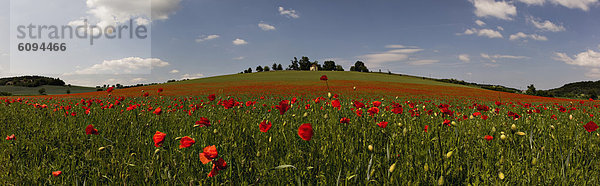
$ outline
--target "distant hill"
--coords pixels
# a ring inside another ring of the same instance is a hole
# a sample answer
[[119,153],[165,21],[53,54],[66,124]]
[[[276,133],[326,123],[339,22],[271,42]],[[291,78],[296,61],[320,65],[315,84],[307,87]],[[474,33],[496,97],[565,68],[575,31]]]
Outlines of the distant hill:
[[551,96],[556,97],[582,98],[590,98],[597,99],[600,92],[600,81],[581,81],[583,82],[578,82],[566,84],[561,87],[553,89],[551,89],[547,91]]
[[0,78],[0,86],[4,85],[7,86],[12,86],[31,87],[36,87],[44,85],[64,86],[65,84],[66,83],[58,78],[54,78],[41,76],[20,76],[18,77],[14,77]]
[[42,94],[46,95],[69,94],[91,92],[98,90],[96,89],[97,88],[66,85],[64,81],[58,78],[47,77],[41,76],[21,76],[17,77],[12,77],[0,78],[0,96],[9,96],[38,95]]

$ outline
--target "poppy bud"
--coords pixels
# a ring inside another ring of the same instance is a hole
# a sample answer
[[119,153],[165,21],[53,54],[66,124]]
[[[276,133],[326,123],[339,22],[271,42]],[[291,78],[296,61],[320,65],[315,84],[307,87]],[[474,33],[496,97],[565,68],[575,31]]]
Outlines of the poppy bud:
[[356,90],[356,87],[354,85],[353,90]]
[[330,92],[328,92],[328,97],[331,98],[331,96],[332,96]]
[[326,115],[322,116],[326,119],[328,118],[328,114],[324,114]]
[[515,124],[512,124],[511,126],[511,130],[515,131],[517,128]]
[[456,126],[457,126],[457,124],[454,120],[453,122],[452,120],[451,125]]
[[156,154],[161,150],[157,148],[154,152],[154,154]]
[[391,165],[389,169],[390,174],[391,173],[395,170],[396,164],[397,163],[395,163]]
[[450,158],[452,156],[453,152],[454,151],[450,151],[446,154],[446,158]]
[[404,125],[401,123],[396,124],[399,126],[397,127],[402,127]]
[[271,142],[271,137],[269,137],[269,142]]
[[406,135],[407,131],[408,131],[407,128],[404,128],[403,131],[403,135]]
[[217,129],[214,129],[213,132],[215,134],[217,134],[218,133]]
[[374,149],[375,148],[371,145],[369,145],[368,148],[368,150],[372,152]]
[[527,134],[523,132],[517,132],[516,135],[523,136],[525,136]]
[[572,120],[573,118],[572,114],[571,116],[570,114],[569,119]]
[[97,150],[99,151],[103,151],[105,148],[106,147],[101,147]]
[[502,140],[506,140],[507,137],[503,134],[500,136],[501,141]]
[[555,129],[554,125],[551,125],[550,128],[554,130]]
[[537,163],[537,158],[533,158],[532,162],[531,163],[532,165],[536,165]]
[[498,177],[502,180],[506,177],[504,175],[501,171],[498,175]]
[[496,132],[496,128],[494,127],[492,127],[492,132]]
[[429,169],[429,167],[427,163],[425,163],[424,168],[425,171],[428,171]]
[[306,111],[303,116],[303,117],[307,117],[308,115],[308,113]]
[[443,175],[439,177],[441,178],[438,179],[438,185],[443,185],[444,184],[444,180]]

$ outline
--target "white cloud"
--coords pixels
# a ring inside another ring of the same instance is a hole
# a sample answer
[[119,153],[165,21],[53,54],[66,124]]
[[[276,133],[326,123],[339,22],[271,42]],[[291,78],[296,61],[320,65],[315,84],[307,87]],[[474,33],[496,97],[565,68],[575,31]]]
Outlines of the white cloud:
[[588,11],[590,6],[596,5],[598,1],[599,0],[550,0],[553,4],[557,4],[571,9],[575,9],[578,8],[584,11]]
[[574,58],[569,57],[567,54],[563,53],[556,52],[555,55],[554,59],[560,61],[561,61],[567,64],[572,65],[587,67],[600,67],[600,53],[590,49],[588,50],[580,53],[574,56]]
[[558,32],[566,30],[564,26],[562,25],[558,25],[549,21],[550,20],[541,21],[537,21],[539,20],[535,18],[530,16],[526,19],[530,22],[537,28],[544,31]]
[[460,54],[459,56],[458,54],[458,59],[461,61],[466,62],[470,62],[470,56],[467,54]]
[[205,41],[216,39],[220,37],[219,35],[216,35],[212,34],[214,35],[209,35],[207,36],[203,35],[196,39],[195,41],[198,43]]
[[496,28],[501,31],[504,31],[504,28],[500,26],[497,26]]
[[236,39],[233,41],[231,42],[235,45],[244,45],[248,44],[245,40],[237,38],[238,39]]
[[133,83],[141,83],[145,81],[147,81],[147,79],[143,78],[133,78],[135,79],[131,79],[130,82]]
[[146,25],[150,24],[151,21],[145,18],[139,17],[136,19],[135,20],[136,24],[139,25]]
[[265,31],[275,30],[276,28],[274,26],[261,22],[258,25],[258,27]]
[[[388,45],[384,46],[390,50],[383,52],[363,55],[356,57],[360,59],[366,64],[370,67],[381,67],[384,63],[405,61],[409,59],[410,55],[419,52],[423,51],[423,49],[413,46],[409,46],[394,44],[396,45]],[[423,65],[435,63],[439,62],[439,60],[417,60],[413,61],[410,61],[409,64],[414,65]]]
[[527,39],[529,38],[535,40],[542,41],[546,41],[548,40],[547,37],[535,34],[526,34],[522,32],[518,32],[518,33],[510,35],[509,40],[515,41],[513,40]]
[[175,70],[172,70],[168,73],[172,74],[175,74],[181,72],[179,70],[173,69]]
[[410,61],[409,64],[412,65],[427,65],[437,63],[440,61],[438,60],[418,60],[414,61]]
[[181,76],[181,79],[196,79],[204,77],[204,75],[200,73],[196,73],[198,74],[185,74]]
[[544,4],[545,0],[517,0],[520,2],[524,3],[528,5],[537,5],[539,6]]
[[396,48],[398,49],[403,48],[417,48],[419,47],[412,46],[408,46],[396,44],[391,44],[393,45],[386,45],[385,48],[393,48],[391,49]]
[[86,3],[88,9],[87,13],[91,15],[99,20],[98,25],[104,26],[109,25],[113,25],[116,23],[122,23],[131,19],[141,17],[149,22],[153,20],[164,20],[168,19],[170,14],[174,13],[178,8],[181,0],[129,0],[125,1],[111,0],[87,0]]
[[490,38],[503,38],[502,34],[499,32],[495,30],[489,29],[480,29],[472,28],[466,30],[462,33],[458,33],[457,35],[471,35],[476,34],[479,36],[484,36]]
[[485,53],[481,53],[480,55],[482,58],[490,60],[490,61],[495,63],[499,59],[525,59],[530,57],[522,56],[505,55],[501,55],[497,54],[495,55],[490,55]]
[[511,3],[505,1],[485,0],[470,0],[473,4],[475,8],[475,14],[479,17],[495,17],[504,20],[512,20],[511,16],[515,16],[517,14],[516,7]]
[[297,18],[301,17],[296,13],[296,11],[292,9],[287,10],[282,7],[278,7],[278,12],[279,10],[280,15],[283,15],[289,18]]
[[480,20],[476,20],[475,23],[480,26],[485,26],[486,24],[486,23]]
[[242,60],[246,58],[242,56],[238,57],[233,58],[233,60]]
[[418,52],[423,51],[423,49],[417,48],[405,48],[403,49],[396,49],[388,51],[388,53],[392,53],[409,54]]
[[148,73],[154,67],[164,67],[169,65],[169,63],[157,58],[147,58],[131,57],[115,60],[105,60],[99,64],[95,64],[90,67],[74,71],[76,72],[62,74],[65,75],[80,75],[103,74],[113,74],[111,75],[125,74]]
[[600,79],[600,69],[596,68],[593,68],[591,69],[583,75],[585,75],[587,77],[596,79]]

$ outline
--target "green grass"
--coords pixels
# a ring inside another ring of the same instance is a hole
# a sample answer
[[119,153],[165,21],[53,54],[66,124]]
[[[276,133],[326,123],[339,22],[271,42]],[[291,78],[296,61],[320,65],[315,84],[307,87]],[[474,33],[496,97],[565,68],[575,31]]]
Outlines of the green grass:
[[456,87],[469,87],[463,85],[453,84],[435,81],[413,76],[398,75],[381,73],[369,73],[345,71],[341,72],[337,71],[319,71],[315,72],[311,71],[271,71],[267,72],[263,72],[246,74],[235,74],[211,77],[175,82],[172,84],[183,84],[206,83],[231,82],[242,82],[246,81],[257,82],[269,82],[273,81],[294,82],[314,82],[322,75],[327,75],[330,80],[368,81],[387,82],[406,83],[430,85],[455,86]]
[[91,87],[71,86],[72,87],[64,86],[43,85],[41,86],[37,87],[33,87],[11,86],[0,86],[0,92],[8,92],[13,94],[14,95],[40,95],[38,91],[39,89],[44,88],[46,89],[46,94],[49,95],[67,94],[67,90],[71,89],[71,94],[79,93],[92,92],[96,91],[96,89]]

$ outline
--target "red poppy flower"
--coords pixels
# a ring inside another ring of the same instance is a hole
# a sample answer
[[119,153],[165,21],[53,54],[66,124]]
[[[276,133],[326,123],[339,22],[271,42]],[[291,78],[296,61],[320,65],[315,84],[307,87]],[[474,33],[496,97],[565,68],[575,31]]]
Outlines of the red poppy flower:
[[586,125],[582,126],[584,127],[586,131],[591,132],[596,131],[598,129],[598,125],[592,121],[588,122]]
[[427,125],[425,125],[424,130],[424,132],[428,132],[428,130],[429,126]]
[[374,107],[378,107],[381,106],[382,103],[379,101],[373,101],[373,103],[372,103]]
[[156,132],[153,137],[153,141],[154,141],[156,147],[162,147],[162,145],[164,142],[166,135],[167,134],[157,131]]
[[213,161],[213,167],[211,171],[208,175],[208,177],[213,177],[217,175],[218,173],[218,171],[225,170],[227,167],[227,163],[221,158],[220,157],[217,161]]
[[91,124],[87,126],[85,130],[86,131],[86,135],[88,135],[92,134],[97,135],[99,134],[97,129],[95,129],[93,125],[91,125]]
[[148,97],[149,95],[148,91],[147,93],[146,91],[143,95],[144,97]]
[[329,78],[325,75],[322,75],[320,78],[320,80],[327,81],[328,79]]
[[380,122],[377,124],[377,125],[382,128],[386,128],[388,124],[388,122],[384,121]]
[[487,135],[483,138],[485,138],[485,140],[489,141],[493,140],[493,137],[489,135]]
[[55,177],[56,177],[62,174],[62,171],[55,171],[51,173],[53,174],[52,175]]
[[279,105],[275,106],[279,111],[281,116],[282,115],[286,112],[286,111],[290,109],[290,105],[287,103],[290,101],[284,100],[283,100],[279,102]]
[[449,125],[451,125],[451,121],[446,119],[443,121],[443,125],[451,126]]
[[108,92],[106,93],[111,93],[114,89],[114,87],[109,87],[106,91]]
[[552,119],[558,120],[557,119],[556,115],[552,115],[551,118]]
[[160,107],[156,108],[153,112],[154,114],[159,115],[162,113],[162,109]]
[[15,135],[13,134],[11,135],[6,137],[6,140],[15,140]]
[[214,101],[216,99],[216,95],[214,94],[212,94],[208,96],[208,98],[210,101]]
[[332,107],[337,108],[339,109],[337,110],[341,110],[341,105],[340,101],[336,99],[337,100],[333,100],[331,103]]
[[314,132],[311,124],[309,123],[303,123],[298,129],[298,134],[303,140],[307,141],[311,140],[311,139],[314,134]]
[[362,117],[362,112],[363,114],[362,109],[356,109],[356,111],[355,112],[358,117]]
[[476,117],[482,114],[480,112],[476,112],[472,114],[475,118]]
[[266,132],[270,130],[272,126],[271,122],[267,122],[267,120],[263,120],[259,125],[260,131],[262,132]]
[[378,113],[379,113],[379,108],[377,107],[372,107],[366,112],[368,112],[370,116],[372,116]]
[[483,115],[482,114],[481,119],[486,120],[489,118],[487,115]]
[[157,92],[159,93],[163,92],[163,88],[158,88]]
[[345,117],[344,117],[340,119],[340,123],[343,123],[348,124],[350,121],[351,120]]
[[186,136],[180,139],[180,144],[179,148],[181,149],[182,148],[186,148],[192,146],[194,143],[195,145],[195,140],[193,138]]
[[204,117],[201,117],[200,120],[196,121],[195,126],[196,127],[203,127],[207,126],[205,127],[211,126],[210,121],[210,120]]
[[356,108],[359,109],[365,107],[364,103],[362,103],[358,101],[354,101],[354,103],[353,103]]
[[204,148],[202,153],[199,154],[200,159],[203,164],[206,164],[214,159],[218,157],[218,153],[215,145],[211,145],[213,146],[208,146]]

